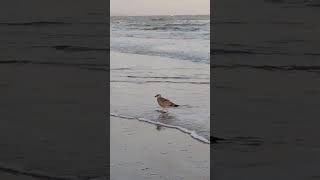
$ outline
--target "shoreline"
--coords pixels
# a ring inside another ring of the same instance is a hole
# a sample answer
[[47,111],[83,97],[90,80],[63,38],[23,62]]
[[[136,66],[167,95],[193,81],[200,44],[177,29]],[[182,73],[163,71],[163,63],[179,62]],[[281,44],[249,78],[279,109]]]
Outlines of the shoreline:
[[211,143],[210,140],[209,140],[202,136],[197,134],[195,131],[189,130],[180,126],[177,126],[163,123],[150,120],[144,118],[140,118],[130,117],[120,115],[112,113],[110,113],[110,116],[119,118],[124,119],[132,119],[137,120],[137,121],[146,123],[151,124],[158,126],[164,127],[166,128],[175,129],[183,133],[184,134],[188,135],[193,139],[197,141],[205,144],[209,144]]
[[125,120],[117,117],[110,116],[111,133],[110,156],[111,167],[110,172],[112,180],[125,179],[138,180],[146,178],[151,179],[179,179],[192,180],[196,179],[201,180],[210,180],[210,145],[199,142],[200,141],[191,140],[184,134],[169,128],[159,128],[158,126],[154,127],[153,125],[136,121]]

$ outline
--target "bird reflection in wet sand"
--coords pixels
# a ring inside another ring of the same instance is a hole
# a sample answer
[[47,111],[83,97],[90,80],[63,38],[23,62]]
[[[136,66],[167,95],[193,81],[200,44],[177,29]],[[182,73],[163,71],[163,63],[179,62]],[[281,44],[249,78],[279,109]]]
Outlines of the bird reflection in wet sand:
[[[160,122],[164,124],[172,124],[170,123],[176,119],[176,117],[175,116],[169,113],[165,113],[161,112],[158,117],[157,122]],[[161,130],[163,127],[163,126],[158,124],[156,128],[157,130]]]

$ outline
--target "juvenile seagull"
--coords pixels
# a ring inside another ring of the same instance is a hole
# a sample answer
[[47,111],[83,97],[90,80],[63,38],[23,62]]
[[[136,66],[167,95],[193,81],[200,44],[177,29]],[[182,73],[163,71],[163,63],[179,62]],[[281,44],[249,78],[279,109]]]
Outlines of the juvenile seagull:
[[164,98],[160,96],[162,95],[158,94],[155,96],[157,99],[158,104],[162,107],[163,110],[165,110],[165,108],[173,107],[177,107],[180,106],[176,104],[165,98]]

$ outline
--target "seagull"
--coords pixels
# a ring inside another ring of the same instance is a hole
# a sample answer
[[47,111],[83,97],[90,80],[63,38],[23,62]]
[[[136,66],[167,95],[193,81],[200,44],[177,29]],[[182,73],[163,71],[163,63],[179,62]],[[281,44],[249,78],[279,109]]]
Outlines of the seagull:
[[166,108],[173,107],[177,107],[180,106],[176,104],[165,98],[161,97],[160,93],[159,95],[158,93],[155,97],[157,98],[157,101],[160,106],[164,111],[165,109]]

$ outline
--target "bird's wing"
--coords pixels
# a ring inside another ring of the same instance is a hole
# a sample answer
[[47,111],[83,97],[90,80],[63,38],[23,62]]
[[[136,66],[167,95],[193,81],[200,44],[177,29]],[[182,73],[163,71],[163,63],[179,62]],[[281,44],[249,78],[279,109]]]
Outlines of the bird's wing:
[[169,100],[164,98],[161,98],[162,103],[166,106],[174,106],[175,104]]

